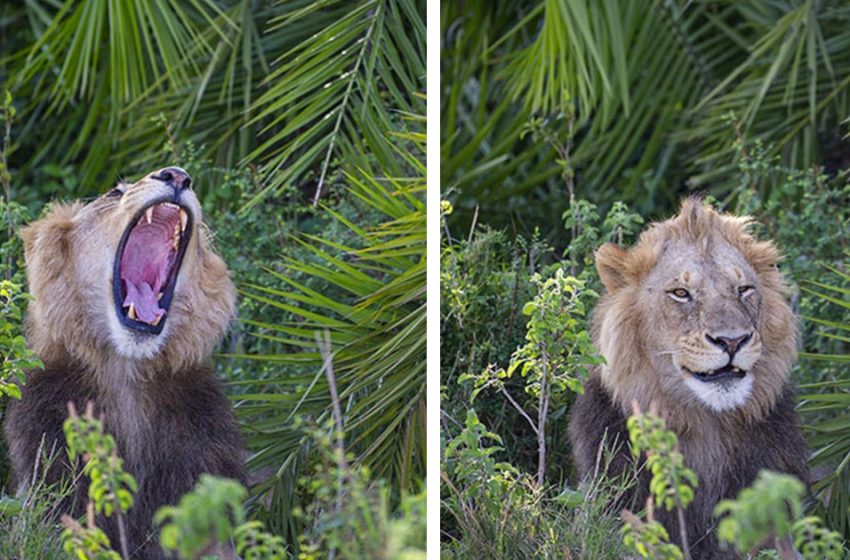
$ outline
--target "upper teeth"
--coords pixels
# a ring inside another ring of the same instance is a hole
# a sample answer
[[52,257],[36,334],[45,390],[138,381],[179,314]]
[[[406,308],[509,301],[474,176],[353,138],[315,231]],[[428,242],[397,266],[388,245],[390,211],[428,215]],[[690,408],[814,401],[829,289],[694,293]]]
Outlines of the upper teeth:
[[187,226],[188,220],[188,215],[186,211],[181,208],[179,214],[180,218],[180,226],[181,232],[185,230]]
[[153,212],[154,210],[152,206],[146,210],[145,215],[147,223],[147,224],[151,224],[152,220]]

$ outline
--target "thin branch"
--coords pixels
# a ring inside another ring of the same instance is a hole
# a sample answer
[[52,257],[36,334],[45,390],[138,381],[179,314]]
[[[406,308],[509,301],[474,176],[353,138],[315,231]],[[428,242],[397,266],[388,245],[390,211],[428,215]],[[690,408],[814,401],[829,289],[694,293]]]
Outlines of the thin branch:
[[545,480],[546,462],[546,454],[547,454],[545,434],[545,425],[547,420],[550,397],[550,389],[548,381],[547,355],[545,345],[541,343],[542,372],[538,413],[538,427],[537,431],[538,443],[538,468],[537,479],[538,487],[542,488]]
[[686,528],[683,508],[677,492],[676,497],[676,506],[679,529],[680,538],[682,546],[682,550],[685,560],[691,560],[688,540]]
[[537,436],[538,430],[536,424],[520,405],[516,402],[503,386],[499,386],[499,390],[504,394],[509,401],[517,410],[529,423],[533,431]]
[[332,404],[333,415],[337,434],[337,444],[341,454],[341,469],[347,473],[349,468],[345,455],[343,418],[337,388],[333,366],[333,356],[329,330],[322,333],[315,331],[315,337],[320,351],[323,357],[323,369],[327,377]]

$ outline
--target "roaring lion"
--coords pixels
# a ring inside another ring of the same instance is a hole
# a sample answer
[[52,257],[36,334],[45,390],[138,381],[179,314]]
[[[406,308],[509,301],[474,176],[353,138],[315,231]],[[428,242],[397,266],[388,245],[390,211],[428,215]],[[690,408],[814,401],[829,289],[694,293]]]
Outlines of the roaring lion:
[[[201,209],[187,172],[174,166],[150,173],[134,184],[122,183],[90,203],[57,204],[46,216],[22,230],[29,287],[34,298],[26,313],[28,342],[44,363],[44,369],[28,372],[21,402],[10,403],[4,428],[13,466],[13,486],[20,492],[43,477],[50,483],[78,472],[65,455],[63,428],[69,400],[81,411],[90,400],[115,438],[119,454],[139,484],[135,504],[126,517],[132,558],[145,559],[162,558],[152,527],[153,513],[162,505],[175,503],[204,472],[243,480],[243,443],[232,410],[209,363],[211,354],[235,314],[234,289],[224,262],[213,250],[202,220]],[[86,500],[87,486],[83,481],[67,506],[79,514]],[[119,533],[113,519],[100,519],[114,547],[119,547]]]
[[[655,409],[677,435],[686,463],[700,478],[694,501],[685,512],[687,534],[693,558],[736,558],[732,552],[719,549],[713,530],[713,509],[720,499],[733,498],[764,469],[790,473],[807,482],[808,448],[799,428],[789,372],[796,359],[796,320],[785,298],[787,289],[777,266],[780,254],[772,243],[755,239],[748,230],[751,219],[719,213],[697,199],[686,199],[676,217],[650,226],[629,250],[607,243],[596,252],[596,265],[606,291],[593,316],[593,339],[608,363],[593,370],[573,408],[569,435],[576,467],[581,478],[591,477],[599,467],[600,445],[612,450],[607,474],[622,475],[636,470],[628,445],[626,422],[635,401],[642,410]],[[644,469],[633,492],[634,504],[641,508],[648,492],[648,474]],[[674,514],[656,511],[674,541],[678,543],[679,527]]]

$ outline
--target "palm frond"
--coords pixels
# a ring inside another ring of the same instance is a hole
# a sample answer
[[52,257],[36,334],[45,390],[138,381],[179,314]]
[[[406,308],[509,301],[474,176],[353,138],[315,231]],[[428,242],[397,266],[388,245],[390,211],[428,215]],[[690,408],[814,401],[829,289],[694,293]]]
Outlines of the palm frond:
[[[845,535],[850,535],[850,514],[846,506],[850,490],[850,381],[839,377],[800,386],[799,409],[803,417],[813,452],[811,461],[815,471],[822,473],[812,486],[819,499],[815,510],[827,519],[831,527]],[[829,330],[820,334],[831,342],[829,350],[833,353],[802,353],[800,358],[818,360],[840,368],[843,364],[850,363],[849,338],[835,333],[850,330],[850,322],[815,320],[816,323]],[[844,311],[845,318],[850,307],[850,292],[846,283],[850,278],[846,273],[833,269],[836,274],[835,280],[844,284],[821,282],[806,282],[803,288],[807,293]]]
[[[407,177],[377,176],[357,166],[342,173],[350,195],[358,200],[360,207],[383,216],[380,225],[363,228],[326,207],[353,240],[350,244],[326,241],[320,236],[302,235],[298,241],[315,256],[311,262],[285,258],[283,270],[267,270],[282,287],[243,286],[243,293],[253,300],[287,312],[292,319],[282,324],[250,321],[256,335],[299,350],[247,357],[274,363],[277,374],[256,383],[260,391],[242,395],[238,412],[250,428],[249,443],[254,452],[253,466],[274,466],[278,475],[257,490],[272,496],[273,510],[294,499],[285,487],[288,477],[294,476],[307,439],[290,422],[295,415],[322,419],[330,414],[328,383],[322,371],[323,361],[315,342],[316,331],[329,331],[333,354],[333,366],[344,411],[347,448],[374,473],[397,483],[397,488],[411,489],[423,479],[425,463],[424,432],[425,406],[426,226],[424,196],[424,134],[415,134],[396,148],[404,153],[403,161],[415,160],[419,164],[402,166],[413,173]],[[289,376],[284,372],[287,365],[303,370],[315,367],[316,375]],[[414,129],[424,129],[424,119],[413,120]],[[289,516],[270,516],[269,522],[279,523]]]
[[397,174],[402,170],[396,163],[391,139],[382,132],[392,128],[391,123],[404,124],[397,116],[399,112],[424,113],[424,102],[414,94],[423,88],[425,73],[425,35],[420,3],[413,0],[400,1],[370,0],[355,3],[325,0],[294,11],[272,22],[271,32],[284,34],[298,28],[306,16],[346,7],[344,12],[320,31],[274,61],[274,70],[265,78],[266,92],[253,103],[251,124],[262,122],[265,139],[245,160],[262,163],[262,175],[265,185],[249,202],[246,211],[269,193],[310,180],[315,181],[315,200],[319,198],[338,162],[344,160],[368,170],[372,167],[371,159],[360,155],[369,152],[383,164],[389,174]]

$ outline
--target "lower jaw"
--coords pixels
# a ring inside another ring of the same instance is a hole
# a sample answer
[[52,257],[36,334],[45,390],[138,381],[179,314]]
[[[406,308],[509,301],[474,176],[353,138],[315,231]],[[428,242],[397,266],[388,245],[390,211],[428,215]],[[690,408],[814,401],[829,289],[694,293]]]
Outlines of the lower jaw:
[[694,372],[686,368],[682,369],[693,378],[703,383],[709,384],[716,383],[726,383],[743,380],[748,375],[747,371],[738,370],[738,372],[728,371],[717,373],[706,374],[702,373]]

